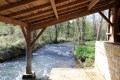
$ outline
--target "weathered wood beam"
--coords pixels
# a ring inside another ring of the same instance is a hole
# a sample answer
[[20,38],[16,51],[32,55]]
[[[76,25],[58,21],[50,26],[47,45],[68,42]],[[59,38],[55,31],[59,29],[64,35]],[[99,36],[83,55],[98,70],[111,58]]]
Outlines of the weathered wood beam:
[[32,42],[31,45],[33,45],[39,37],[40,37],[47,27],[46,27],[44,28],[43,28],[37,36]]
[[22,27],[27,27],[27,23],[26,23],[13,19],[2,16],[0,16],[0,22],[3,22],[16,25],[20,25]]
[[120,9],[119,7],[118,15],[120,16]]
[[25,29],[25,27],[21,27],[21,29],[23,33],[26,43],[27,41],[27,33]]
[[55,2],[54,0],[50,0],[52,8],[57,19],[59,19],[58,14],[56,7]]
[[[63,22],[69,20],[73,19],[84,16],[94,13],[100,11],[108,9],[113,7],[113,3],[109,3],[103,6],[100,6],[92,9],[88,11],[88,9],[86,8],[84,8],[84,11],[75,11],[77,12],[73,11],[73,13],[66,14],[62,16],[60,16],[58,20],[54,18],[52,18],[49,20],[45,22],[35,24],[31,24],[30,30],[33,31],[37,29],[43,28],[47,26],[49,26]],[[71,17],[71,15],[72,15],[72,16]],[[35,27],[32,27],[33,26]],[[42,27],[39,27],[40,26]]]
[[[73,2],[63,6],[58,6],[57,9],[59,14],[60,9],[63,9],[69,6],[76,5],[77,4],[81,5],[79,4],[84,4],[89,2],[89,0],[80,0]],[[29,19],[31,17],[33,17],[41,14],[42,15],[49,12],[51,13],[52,11],[52,9],[50,9],[48,10],[43,11],[33,14],[29,14],[31,15],[23,16],[16,19],[20,20]]]
[[[73,7],[65,8],[61,10],[58,10],[59,15],[63,14],[61,13],[65,13],[78,9],[80,9],[87,6],[87,3],[82,4],[78,5],[77,5]],[[48,18],[53,16],[53,13],[51,13],[46,15],[45,15],[32,18],[24,21],[25,22],[29,23],[34,21],[39,20],[39,21],[45,18]]]
[[[52,5],[50,3],[46,3],[46,4],[41,5],[27,9],[15,12],[8,15],[8,17],[15,17],[15,16],[23,14],[32,12],[33,11],[41,9]],[[56,3],[57,4],[67,1],[68,0],[57,0]],[[33,1],[35,0],[31,0]]]
[[89,3],[88,8],[88,10],[92,9],[100,0],[93,0]]
[[9,4],[5,6],[0,7],[0,11],[3,11],[13,8],[23,5],[28,4],[26,3],[30,3],[35,1],[37,0],[23,0],[25,1],[20,1],[13,3]]
[[113,23],[111,23],[111,22],[101,11],[99,12],[98,12],[105,20],[109,25],[113,27]]

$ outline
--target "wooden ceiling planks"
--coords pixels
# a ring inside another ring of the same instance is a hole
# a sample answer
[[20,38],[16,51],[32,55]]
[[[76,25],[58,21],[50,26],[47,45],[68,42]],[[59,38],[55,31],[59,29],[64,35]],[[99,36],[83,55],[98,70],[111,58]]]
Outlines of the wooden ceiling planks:
[[[60,7],[59,5],[58,12],[59,16],[60,15],[64,13],[64,14],[67,13],[68,13],[72,11],[77,10],[81,8],[85,7],[89,4],[87,3],[83,3],[85,4],[75,5],[77,6],[67,8],[59,9]],[[37,20],[42,21],[45,17],[45,20],[48,16],[48,19],[50,15],[50,17],[53,16],[51,13],[43,16],[39,16],[34,18],[32,18],[24,22],[29,22],[29,23]],[[65,6],[60,6],[63,7]]]
[[[30,28],[33,32],[33,30],[40,29],[42,27],[46,27],[52,25],[69,20],[74,19],[78,17],[84,16],[87,15],[100,11],[114,7],[113,6],[111,1],[113,1],[114,0],[54,0],[56,1],[52,0],[50,3],[50,0],[30,0],[20,1],[14,0],[12,3],[12,0],[9,0],[8,4],[6,1],[1,4],[0,2],[0,11],[1,9],[0,15],[5,15],[0,18],[0,21],[14,24],[16,25],[27,26],[27,22],[30,26]],[[5,9],[4,10],[2,9],[1,8],[1,7]],[[56,17],[58,19],[55,19],[55,15]],[[9,7],[9,8],[7,7],[8,5]],[[12,5],[15,4],[14,6]],[[5,18],[3,17],[6,16]],[[51,5],[52,3],[52,7]],[[111,5],[110,3],[111,2]],[[35,27],[32,27],[33,26]]]
[[[57,7],[58,13],[60,13],[60,12],[64,12],[62,11],[63,9],[67,9],[68,8],[68,9],[71,9],[74,8],[74,6],[77,6],[79,8],[88,5],[88,3],[90,1],[84,0],[84,2],[81,1],[76,1],[76,2],[70,3],[68,5],[60,6]],[[24,16],[25,18],[18,18],[18,20],[21,20],[22,19],[22,21],[26,21],[24,19],[26,19],[27,21],[33,18],[32,18],[29,17],[33,17],[39,15],[38,17],[35,18],[40,18],[41,15],[45,14],[45,13],[52,13],[52,9],[48,9],[49,10],[42,11],[38,13],[35,13],[35,14],[31,14],[32,15]],[[28,19],[26,19],[27,17]],[[40,14],[42,14],[40,15]],[[34,19],[36,19],[34,18]],[[65,11],[65,10],[64,11]]]
[[[58,6],[57,8],[58,12],[60,9],[66,8],[77,5],[77,4],[81,5],[80,4],[88,3],[90,1],[88,0],[79,0],[71,3],[69,3],[66,5]],[[41,14],[42,15],[49,12],[49,13],[52,12],[52,9],[48,9],[50,10],[47,10],[36,13],[25,16],[18,18],[18,20],[22,20],[25,21],[23,20],[27,18],[30,19],[28,18],[33,17]]]
[[[79,5],[78,1],[77,2],[74,2],[74,4],[72,4],[72,5],[75,5],[71,7],[70,7],[71,6],[71,2],[70,5],[69,4],[64,6],[60,6],[56,8],[58,9],[58,12],[60,16],[60,14],[64,13],[67,14],[69,11],[73,11],[78,9],[82,9],[83,7],[86,7],[88,5],[88,2],[87,3],[83,3],[83,4],[80,3]],[[39,17],[33,18],[28,20],[24,22],[27,22],[28,21],[28,22],[32,22],[33,23],[33,21],[36,22],[37,19],[37,22],[39,21],[39,22],[45,20],[43,18],[45,17],[45,19],[47,19],[46,16],[49,18],[49,16],[51,17],[52,15],[49,15],[49,14],[44,16],[44,17],[43,16],[38,16]],[[110,3],[109,2],[104,2],[104,4]],[[100,2],[100,4],[102,3],[103,4],[103,2]],[[76,4],[78,4],[76,5]],[[100,6],[102,6],[100,5]],[[79,1],[80,2],[80,1]],[[65,7],[65,8],[64,7]],[[67,7],[67,8],[66,7]],[[42,18],[42,19],[41,19]]]
[[0,7],[0,11],[3,11],[16,7],[27,4],[28,3],[30,3],[35,1],[37,0],[26,0],[24,1],[20,1],[13,3],[7,4],[9,5],[2,6]]
[[[107,5],[100,6],[92,9],[88,11],[87,7],[86,9],[85,7],[84,11],[79,11],[75,12],[75,10],[73,13],[62,15],[64,16],[60,16],[58,20],[56,18],[52,18],[49,20],[45,22],[34,24],[30,24],[31,28],[30,26],[31,31],[33,31],[44,27],[49,26],[63,22],[69,20],[73,19],[84,16],[94,13],[100,11],[108,9],[113,7],[113,4],[105,4]],[[72,15],[72,16],[71,17],[71,15]],[[33,26],[34,26],[34,27],[33,28]]]
[[[33,11],[41,9],[47,7],[51,6],[51,4],[50,3],[47,3],[40,5],[27,9],[21,10],[17,12],[9,14],[8,17],[13,17],[19,15],[21,15],[27,13],[33,12]],[[57,4],[67,1],[67,0],[62,1],[64,0],[59,0],[55,2],[57,3],[55,4]]]

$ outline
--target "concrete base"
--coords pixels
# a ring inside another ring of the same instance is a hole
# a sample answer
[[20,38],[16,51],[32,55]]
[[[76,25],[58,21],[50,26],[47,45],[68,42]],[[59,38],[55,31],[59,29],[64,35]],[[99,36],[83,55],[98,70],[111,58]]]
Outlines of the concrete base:
[[34,71],[32,74],[25,74],[22,76],[22,80],[35,80],[36,76]]

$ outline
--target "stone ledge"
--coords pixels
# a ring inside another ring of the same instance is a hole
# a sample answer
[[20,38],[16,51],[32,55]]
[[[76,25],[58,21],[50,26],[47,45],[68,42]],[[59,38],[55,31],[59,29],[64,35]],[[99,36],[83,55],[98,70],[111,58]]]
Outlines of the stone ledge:
[[25,74],[22,76],[22,80],[35,80],[36,76],[34,71],[32,74]]

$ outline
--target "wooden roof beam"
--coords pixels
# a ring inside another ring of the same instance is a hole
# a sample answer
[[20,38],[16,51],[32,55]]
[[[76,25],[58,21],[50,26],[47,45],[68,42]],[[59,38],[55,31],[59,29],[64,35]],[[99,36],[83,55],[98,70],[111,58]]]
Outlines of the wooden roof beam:
[[37,0],[23,0],[25,1],[20,1],[13,3],[9,4],[5,6],[0,7],[0,11],[3,11],[13,8],[23,5],[28,4],[26,3],[30,3],[35,1]]
[[100,0],[93,0],[89,3],[88,8],[88,10],[92,9]]
[[0,16],[0,22],[3,22],[16,25],[20,25],[22,27],[27,27],[27,23],[26,23],[13,19],[2,16]]
[[[68,14],[62,15],[64,16],[59,16],[59,17],[58,21],[56,18],[51,18],[50,20],[40,23],[34,24],[30,24],[30,30],[32,31],[43,28],[44,27],[50,26],[56,24],[67,21],[68,20],[74,19],[80,17],[84,16],[97,12],[108,9],[113,7],[113,3],[108,4],[110,3],[107,4],[103,6],[100,6],[96,8],[90,9],[92,10],[87,11],[87,8],[84,9],[84,11],[79,11]],[[71,17],[71,15],[72,15],[72,16]],[[32,27],[33,26],[35,27]]]
[[52,7],[55,15],[57,19],[59,19],[58,14],[56,7],[55,2],[54,0],[50,0],[51,4]]
[[111,23],[111,22],[101,11],[99,12],[98,12],[106,21],[109,25],[113,27],[113,23]]

